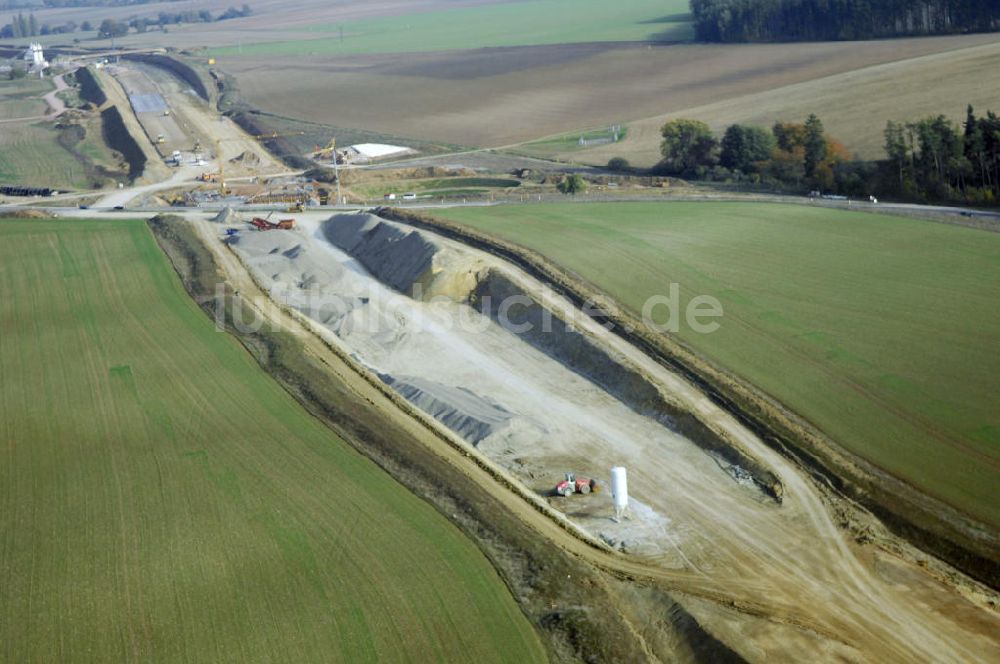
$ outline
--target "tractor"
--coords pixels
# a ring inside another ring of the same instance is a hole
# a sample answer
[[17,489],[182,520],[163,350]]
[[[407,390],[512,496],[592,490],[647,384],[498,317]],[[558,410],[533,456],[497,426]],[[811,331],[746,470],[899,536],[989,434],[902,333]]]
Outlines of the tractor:
[[587,478],[577,478],[574,473],[566,473],[564,480],[555,487],[555,494],[567,497],[575,493],[588,494],[597,487],[594,480]]

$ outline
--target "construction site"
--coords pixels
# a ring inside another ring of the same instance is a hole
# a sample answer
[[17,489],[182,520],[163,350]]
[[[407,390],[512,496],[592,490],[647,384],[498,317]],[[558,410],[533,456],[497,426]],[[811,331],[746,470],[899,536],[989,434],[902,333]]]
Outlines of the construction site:
[[[232,222],[226,214],[193,223],[241,293],[244,321],[253,313],[307,330],[423,413],[468,448],[571,524],[577,538],[629,555],[653,578],[664,578],[688,595],[683,606],[717,634],[786,658],[863,659],[876,650],[893,659],[950,658],[954,653],[988,648],[989,637],[973,625],[984,595],[973,593],[937,606],[943,586],[904,552],[871,551],[844,535],[831,497],[685,381],[626,344],[542,284],[501,259],[430,233],[367,214],[329,216],[312,213],[301,216],[291,231]],[[726,615],[710,597],[731,597],[736,606],[755,606],[754,617]],[[853,526],[877,539],[889,537],[874,521],[855,514]],[[612,468],[623,475],[617,497],[613,489]]]
[[[679,369],[608,326],[568,288],[527,267],[523,253],[498,251],[399,214],[396,205],[487,205],[499,200],[543,203],[570,169],[531,158],[471,151],[437,159],[405,145],[320,140],[299,155],[308,166],[292,167],[270,148],[278,140],[310,141],[304,130],[252,132],[218,109],[218,94],[142,55],[81,63],[96,86],[84,111],[104,118],[133,174],[115,186],[89,192],[7,187],[0,193],[75,223],[124,212],[164,220],[192,237],[191,245],[171,245],[171,233],[160,228],[157,237],[191,294],[209,301],[191,285],[216,276],[226,296],[220,309],[250,329],[254,324],[289,335],[328,373],[324,375],[427,446],[420,450],[502,505],[534,538],[593,573],[651,662],[671,659],[680,612],[739,661],[986,661],[999,647],[998,593],[903,539],[792,454],[785,454],[746,418]],[[655,198],[683,187],[667,178],[638,178],[582,166],[597,195],[630,192]],[[285,389],[315,414],[308,382]],[[513,555],[495,540],[478,543],[491,561]],[[654,591],[668,593],[678,608],[668,615],[649,598]],[[243,341],[263,366],[274,348]],[[528,603],[529,590],[506,579],[518,601]],[[204,461],[205,474],[224,483],[225,474]],[[379,461],[405,485],[407,471]],[[280,554],[309,557],[291,541]]]

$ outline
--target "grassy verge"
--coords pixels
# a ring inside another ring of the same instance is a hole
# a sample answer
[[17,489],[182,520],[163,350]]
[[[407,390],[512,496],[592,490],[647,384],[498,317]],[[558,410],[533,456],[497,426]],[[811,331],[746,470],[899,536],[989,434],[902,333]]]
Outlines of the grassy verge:
[[[97,661],[312,661],[513,660],[540,661],[544,656],[539,640],[488,562],[454,526],[363,458],[303,409],[228,334],[220,333],[190,300],[142,221],[92,222],[0,221],[0,283],[7,295],[2,302],[0,425],[4,473],[0,482],[0,579],[6,599],[0,621],[0,659],[7,661],[58,661],[81,656]],[[260,346],[264,356],[282,350]]]
[[470,195],[485,194],[497,189],[510,189],[520,187],[522,183],[518,180],[507,178],[473,177],[455,177],[453,178],[443,178],[387,181],[383,183],[364,184],[351,186],[352,191],[357,194],[369,198],[376,198],[386,193],[402,194],[410,192],[440,196]]
[[560,155],[586,150],[597,145],[607,145],[622,141],[627,137],[627,127],[621,126],[616,132],[609,127],[559,135],[522,144],[508,150],[509,153],[533,157],[553,159]]

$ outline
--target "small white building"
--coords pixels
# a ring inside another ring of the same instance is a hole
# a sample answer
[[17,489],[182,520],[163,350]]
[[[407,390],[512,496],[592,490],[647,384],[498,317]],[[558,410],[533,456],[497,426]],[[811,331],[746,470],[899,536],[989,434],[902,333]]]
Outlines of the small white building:
[[379,144],[368,143],[353,145],[347,148],[341,153],[345,160],[349,162],[360,163],[366,163],[389,157],[398,156],[412,152],[411,148],[384,144]]
[[38,43],[31,43],[28,49],[24,54],[24,59],[26,68],[29,73],[37,73],[40,78],[49,66],[49,62],[45,59],[42,46]]

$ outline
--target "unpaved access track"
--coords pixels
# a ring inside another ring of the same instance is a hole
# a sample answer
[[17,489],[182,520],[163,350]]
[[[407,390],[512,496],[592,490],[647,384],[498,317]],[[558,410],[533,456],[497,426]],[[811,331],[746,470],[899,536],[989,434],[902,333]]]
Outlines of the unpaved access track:
[[[671,448],[650,444],[637,451],[620,448],[614,441],[582,442],[576,459],[570,454],[557,460],[564,465],[623,460],[633,473],[635,498],[669,519],[662,547],[645,555],[624,555],[594,542],[595,516],[576,516],[569,506],[570,522],[537,496],[537,480],[518,473],[519,466],[504,454],[483,454],[437,421],[393,397],[362,352],[354,357],[349,334],[338,334],[290,306],[272,307],[259,285],[275,290],[267,271],[251,275],[243,261],[252,262],[253,249],[238,255],[220,241],[220,226],[197,220],[195,226],[233,286],[276,325],[296,335],[330,370],[330,374],[370,400],[383,416],[401,424],[426,444],[428,451],[445,459],[484,488],[499,495],[509,509],[551,543],[621,578],[668,589],[705,627],[748,660],[939,661],[992,661],[999,647],[1000,621],[990,604],[997,596],[984,588],[963,594],[939,581],[920,566],[872,546],[859,545],[836,523],[830,499],[802,471],[774,452],[688,384],[599,328],[586,331],[714,428],[742,446],[780,478],[785,492],[781,506],[696,459],[697,449],[670,455]],[[331,275],[351,271],[351,280],[366,275],[346,256],[338,269],[335,249],[319,245],[323,218],[307,214],[303,231],[265,233],[278,255],[321,257]],[[533,284],[531,278],[493,258],[426,234],[423,239],[473,261],[477,267],[502,271],[560,316],[573,306]],[[545,464],[526,448],[519,451],[537,471]],[[532,349],[515,348],[524,359],[545,363]],[[299,275],[314,285],[327,277],[317,272]],[[322,284],[334,290],[345,286],[333,280]],[[499,403],[510,406],[509,395],[497,394]],[[559,371],[543,363],[541,374]],[[513,490],[497,492],[498,480]],[[419,337],[422,332],[409,327],[406,332]],[[649,483],[658,477],[667,487]],[[639,426],[659,426],[651,420]]]

